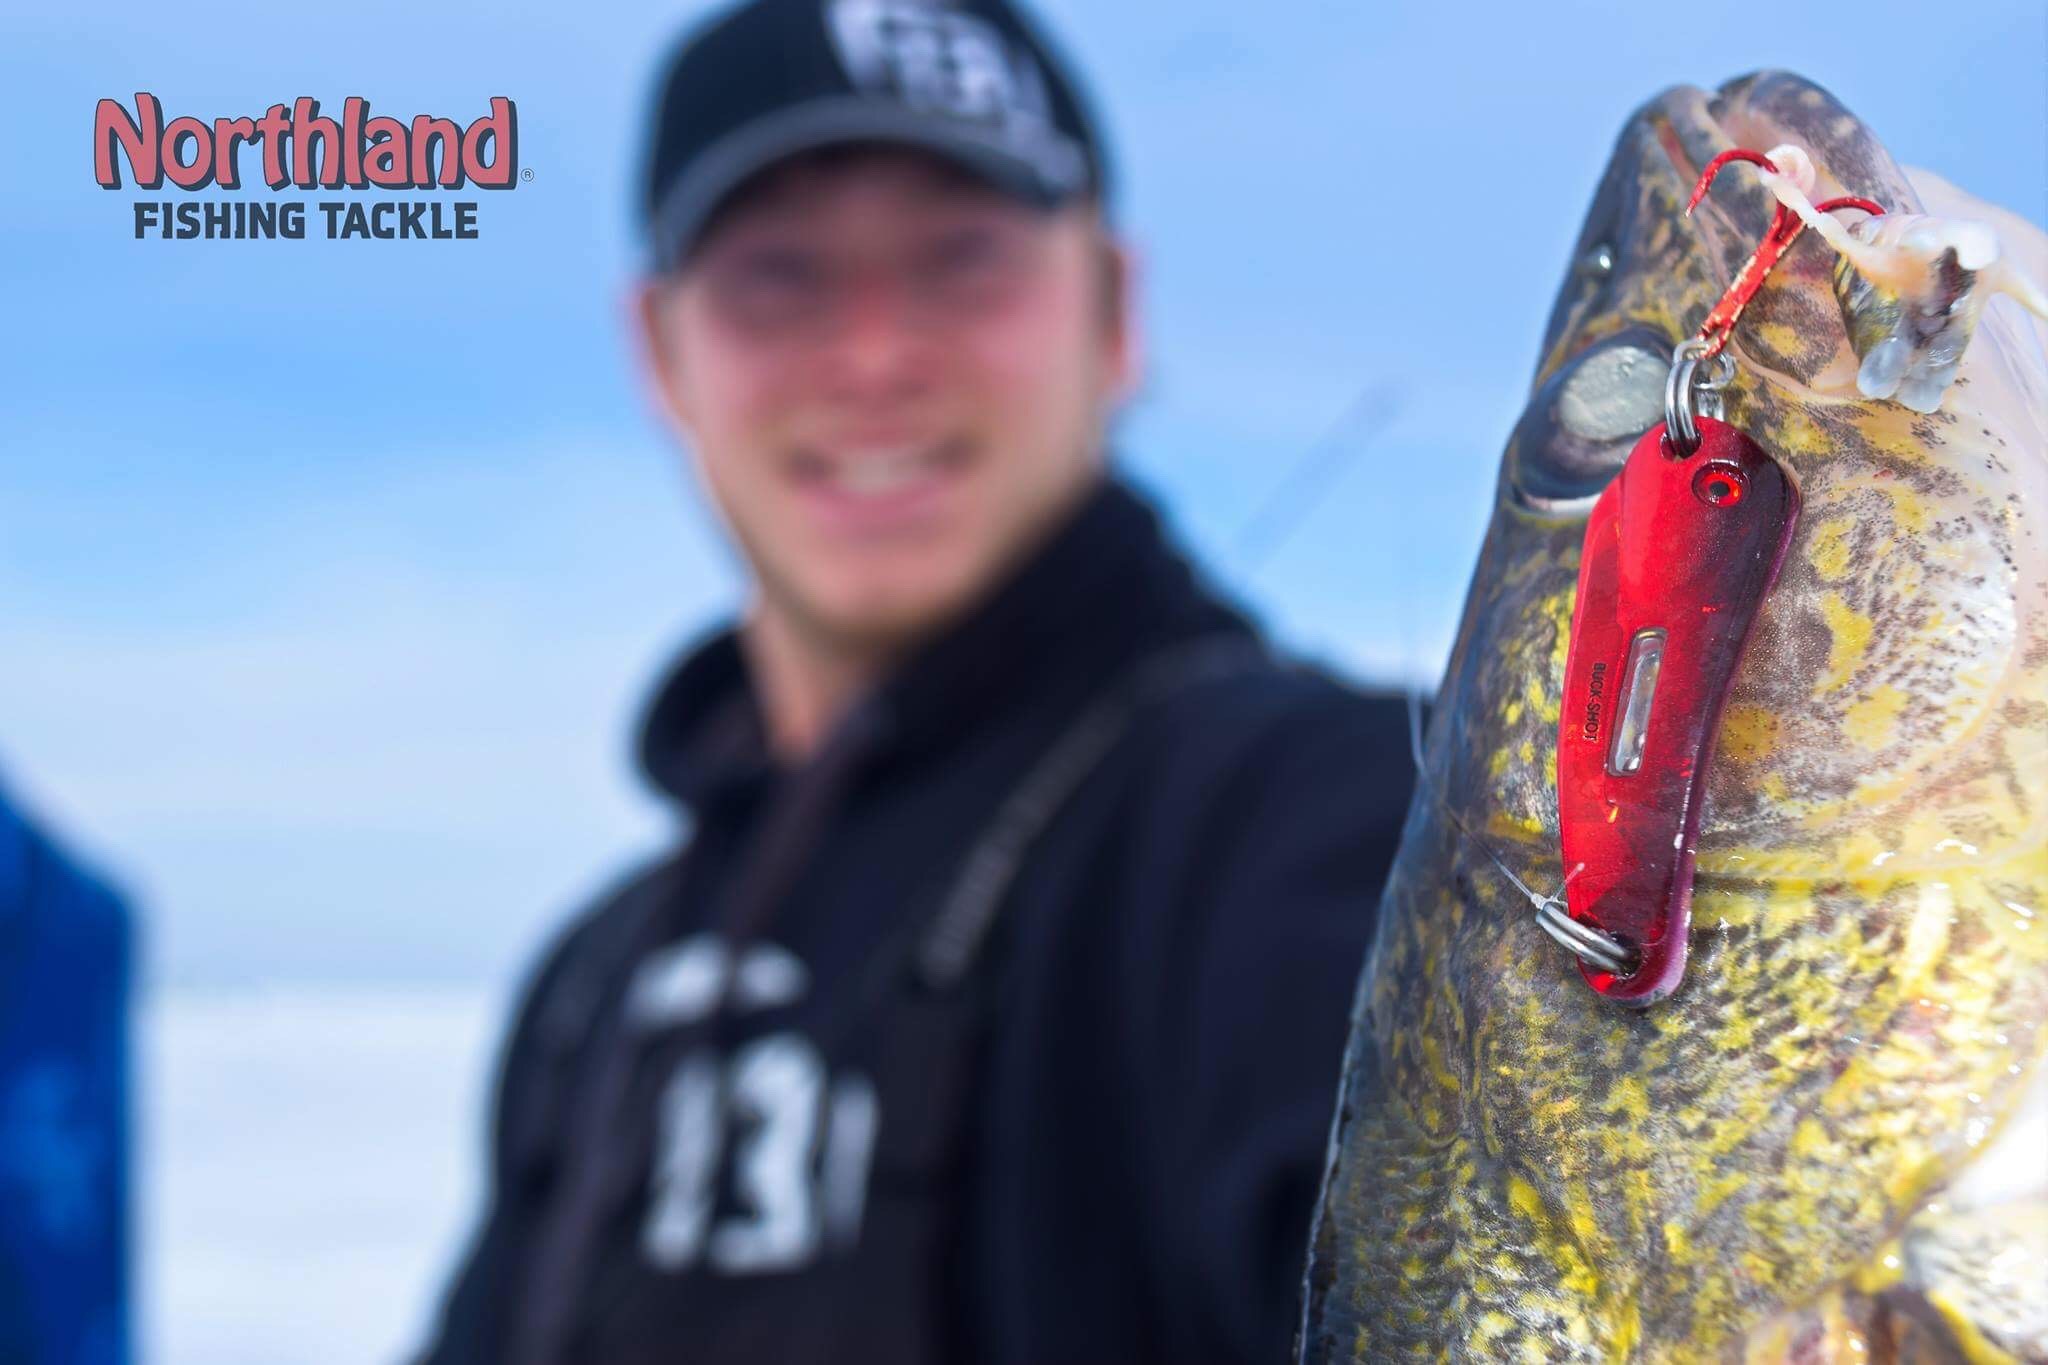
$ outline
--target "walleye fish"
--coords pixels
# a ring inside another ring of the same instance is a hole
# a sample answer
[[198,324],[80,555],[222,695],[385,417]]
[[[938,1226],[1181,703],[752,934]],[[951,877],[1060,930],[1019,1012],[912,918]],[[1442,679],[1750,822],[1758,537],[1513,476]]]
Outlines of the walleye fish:
[[[1686,976],[1673,997],[1644,1010],[1600,998],[1536,922],[1531,900],[1562,882],[1555,777],[1560,695],[1586,514],[1637,438],[1659,421],[1673,346],[1696,329],[1767,226],[1774,200],[1754,174],[1731,168],[1692,218],[1683,213],[1695,176],[1724,149],[1796,143],[1812,156],[1821,195],[1860,194],[1902,214],[1933,211],[1867,128],[1813,83],[1768,73],[1659,95],[1625,126],[1550,319],[1530,403],[1507,445],[1496,506],[1423,756],[1423,772],[1362,981],[1306,1288],[1303,1361],[2048,1361],[2048,368],[2038,327],[2003,298],[1986,306],[1933,414],[1863,395],[1852,337],[1877,290],[1836,292],[1836,254],[1811,231],[1786,255],[1736,327],[1724,416],[1786,465],[1802,495],[1796,532],[1737,669],[1703,798]],[[2031,225],[1987,209],[2008,250],[2038,261],[2048,249]]]

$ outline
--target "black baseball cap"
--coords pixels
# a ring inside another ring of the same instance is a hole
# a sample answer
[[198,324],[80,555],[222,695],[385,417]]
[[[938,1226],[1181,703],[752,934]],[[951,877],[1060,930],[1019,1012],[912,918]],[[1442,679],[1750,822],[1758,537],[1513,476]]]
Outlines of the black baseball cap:
[[1106,171],[1101,143],[1076,82],[1024,17],[1004,0],[749,0],[690,33],[670,60],[660,83],[645,173],[643,208],[652,267],[663,272],[683,262],[716,207],[741,184],[774,163],[799,152],[847,143],[894,143],[932,151],[1030,203],[1051,207],[1081,196],[1107,198]]

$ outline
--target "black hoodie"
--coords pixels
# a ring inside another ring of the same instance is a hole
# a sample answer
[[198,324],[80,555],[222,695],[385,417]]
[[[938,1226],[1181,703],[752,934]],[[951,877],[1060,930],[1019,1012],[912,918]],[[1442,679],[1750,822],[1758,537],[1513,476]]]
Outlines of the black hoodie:
[[1397,697],[1365,695],[1266,655],[1247,621],[1204,589],[1139,497],[1109,480],[978,611],[913,656],[795,772],[771,763],[736,639],[728,630],[691,651],[660,691],[644,727],[643,766],[691,818],[687,846],[607,896],[563,935],[528,988],[500,1079],[489,1212],[447,1302],[431,1363],[594,1361],[1276,1362],[1286,1351],[1353,992],[1412,785],[1405,713]]

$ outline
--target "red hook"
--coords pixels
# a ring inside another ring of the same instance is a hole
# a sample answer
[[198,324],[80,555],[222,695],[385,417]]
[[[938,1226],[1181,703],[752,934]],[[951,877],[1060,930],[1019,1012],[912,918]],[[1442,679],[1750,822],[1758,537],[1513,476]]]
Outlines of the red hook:
[[[1770,271],[1803,229],[1804,223],[1781,202],[1775,204],[1773,219],[1762,240],[1738,271],[1731,285],[1707,316],[1698,334],[1707,344],[1702,359],[1718,355],[1726,345],[1745,306],[1759,290]],[[1699,176],[1685,210],[1690,217],[1723,166],[1738,159],[1779,174],[1779,169],[1765,154],[1746,148],[1733,148],[1714,157]],[[1852,195],[1833,198],[1814,205],[1821,212],[1855,207],[1874,216],[1884,214],[1884,208],[1869,199]]]

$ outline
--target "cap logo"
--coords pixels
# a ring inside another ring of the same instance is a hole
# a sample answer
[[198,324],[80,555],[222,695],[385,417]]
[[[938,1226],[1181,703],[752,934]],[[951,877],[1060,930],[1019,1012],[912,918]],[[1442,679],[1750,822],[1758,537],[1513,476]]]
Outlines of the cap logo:
[[983,19],[930,0],[828,0],[827,25],[837,55],[855,86],[865,93],[891,93],[916,110],[944,113],[961,119],[995,123],[1021,136],[1043,137],[1050,122],[1043,78],[1030,54],[1008,48],[1000,31]]

